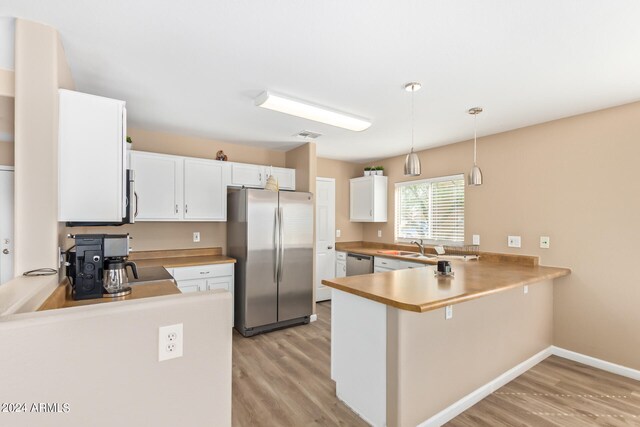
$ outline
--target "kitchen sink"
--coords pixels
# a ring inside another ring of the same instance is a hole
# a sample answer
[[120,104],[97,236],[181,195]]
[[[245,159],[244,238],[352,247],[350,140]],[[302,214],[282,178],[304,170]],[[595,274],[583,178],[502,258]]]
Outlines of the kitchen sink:
[[422,255],[418,253],[411,253],[407,255],[402,255],[408,258],[413,258],[434,259],[438,257],[434,255]]
[[378,253],[387,255],[402,256],[410,256],[412,255],[419,256],[420,254],[413,252],[408,251],[390,250],[379,250]]

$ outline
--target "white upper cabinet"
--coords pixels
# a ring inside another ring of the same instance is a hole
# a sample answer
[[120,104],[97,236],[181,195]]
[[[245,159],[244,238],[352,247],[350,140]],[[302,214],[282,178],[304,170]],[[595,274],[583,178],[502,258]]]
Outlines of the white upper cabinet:
[[126,113],[125,102],[107,98],[61,89],[59,93],[58,220],[76,222],[120,222],[126,215],[127,204],[126,195]]
[[184,191],[185,205],[184,218],[188,220],[215,221],[226,221],[226,201],[227,197],[225,173],[227,164],[219,161],[212,160],[190,159],[188,158],[184,160]]
[[238,163],[232,163],[231,186],[254,188],[265,188],[267,177],[272,173],[277,180],[281,190],[295,190],[295,169]]
[[387,204],[388,182],[386,176],[366,176],[357,178],[350,179],[350,221],[355,222],[387,222]]
[[243,186],[253,188],[264,188],[267,179],[264,176],[264,167],[257,165],[234,163],[232,163],[231,185],[242,187]]
[[226,202],[227,184],[229,180],[229,165],[225,162],[135,151],[131,151],[131,165],[135,172],[136,190],[138,197],[138,221],[226,221]]
[[131,166],[135,173],[135,179],[138,213],[136,220],[141,221],[173,221],[181,219],[183,208],[182,192],[183,182],[183,157],[143,152],[131,151]]

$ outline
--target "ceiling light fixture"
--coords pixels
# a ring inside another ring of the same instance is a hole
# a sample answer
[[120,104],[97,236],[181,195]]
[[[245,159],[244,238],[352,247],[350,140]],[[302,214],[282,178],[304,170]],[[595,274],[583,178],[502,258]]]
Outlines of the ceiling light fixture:
[[273,92],[265,91],[255,99],[255,105],[264,108],[307,119],[350,130],[355,131],[363,131],[371,126],[371,121],[363,118],[358,117],[321,106],[275,94]]
[[405,157],[404,174],[406,176],[419,176],[421,173],[421,165],[419,157],[414,151],[414,93],[422,88],[420,82],[411,82],[404,85],[405,90],[411,92],[411,152]]
[[468,113],[474,116],[474,164],[469,174],[468,180],[468,184],[472,186],[477,186],[482,185],[483,181],[482,171],[477,165],[477,126],[476,121],[477,115],[483,111],[483,107],[475,107],[468,110]]

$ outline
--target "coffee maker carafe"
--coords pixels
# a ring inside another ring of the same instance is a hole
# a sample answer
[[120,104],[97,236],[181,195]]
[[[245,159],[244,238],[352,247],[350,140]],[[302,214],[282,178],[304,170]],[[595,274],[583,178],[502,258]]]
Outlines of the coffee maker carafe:
[[68,252],[69,258],[67,273],[73,288],[72,296],[76,300],[109,297],[117,297],[126,295],[131,293],[131,289],[128,285],[128,279],[126,267],[130,267],[134,277],[138,278],[136,264],[125,259],[129,254],[129,238],[128,234],[120,235],[92,234],[70,236],[75,239],[75,252]]

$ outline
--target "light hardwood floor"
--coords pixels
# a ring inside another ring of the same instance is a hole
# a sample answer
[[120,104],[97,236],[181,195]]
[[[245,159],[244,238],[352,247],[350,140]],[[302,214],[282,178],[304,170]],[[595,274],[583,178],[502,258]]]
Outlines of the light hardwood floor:
[[234,331],[233,342],[233,398],[232,421],[234,427],[247,426],[368,426],[364,422],[335,396],[335,384],[330,378],[330,301],[317,304],[318,320],[308,325],[294,327],[249,338],[245,338]]
[[[335,397],[335,385],[330,378],[330,301],[317,304],[318,321],[307,325],[290,328],[245,339],[234,331],[233,342],[233,426],[293,426],[368,426],[358,416]],[[552,356],[492,394],[447,424],[448,427],[474,427],[525,426],[529,427],[618,426],[640,426],[640,382],[625,378],[557,357]]]
[[517,426],[552,427],[595,426],[640,426],[640,382],[616,375],[561,358],[552,356],[498,390],[447,424],[446,427]]

